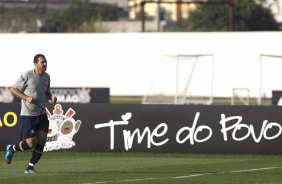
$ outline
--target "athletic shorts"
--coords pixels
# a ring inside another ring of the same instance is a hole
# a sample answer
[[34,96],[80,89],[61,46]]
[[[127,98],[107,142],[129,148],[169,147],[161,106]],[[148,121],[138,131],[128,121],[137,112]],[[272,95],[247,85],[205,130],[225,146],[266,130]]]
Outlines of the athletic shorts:
[[20,122],[21,136],[22,140],[23,140],[34,137],[36,135],[36,131],[39,130],[41,130],[47,133],[48,133],[49,123],[49,121],[46,114],[41,114],[43,115],[35,116],[20,116]]

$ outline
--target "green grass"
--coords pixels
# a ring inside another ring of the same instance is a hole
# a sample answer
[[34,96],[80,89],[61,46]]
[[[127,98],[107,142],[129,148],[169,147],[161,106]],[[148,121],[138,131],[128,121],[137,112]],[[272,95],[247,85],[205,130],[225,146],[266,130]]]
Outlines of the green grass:
[[[113,104],[142,104],[142,102],[143,96],[111,96],[110,99],[110,103]],[[231,98],[217,97],[215,97],[214,99],[213,97],[213,101],[212,105],[231,105]],[[272,105],[272,99],[270,98],[262,98],[262,105]],[[257,99],[255,98],[250,98],[249,101],[249,105],[258,105]],[[243,102],[236,99],[235,102],[236,105],[244,105]]]
[[139,96],[110,96],[110,103],[113,104],[142,104],[142,101],[143,97]]
[[[139,184],[143,183],[162,184],[177,184],[182,183],[213,184],[248,184],[252,183],[259,184],[275,184],[282,183],[282,156],[278,155],[274,156],[252,155],[213,155],[191,154],[164,154],[142,153],[84,153],[62,152],[49,152],[44,154],[40,162],[35,166],[39,172],[37,175],[25,175],[24,170],[30,158],[30,152],[25,153],[16,153],[14,158],[12,164],[8,165],[2,162],[0,173],[0,183],[9,184],[18,183],[22,184],[27,183],[37,183],[41,184],[50,183],[70,184],[75,183],[97,183],[101,182],[110,183],[130,183]],[[3,157],[5,152],[0,152]],[[183,176],[183,178],[175,178],[175,177]],[[242,171],[240,172],[230,172],[232,171]],[[259,169],[257,170],[250,170],[248,169]]]

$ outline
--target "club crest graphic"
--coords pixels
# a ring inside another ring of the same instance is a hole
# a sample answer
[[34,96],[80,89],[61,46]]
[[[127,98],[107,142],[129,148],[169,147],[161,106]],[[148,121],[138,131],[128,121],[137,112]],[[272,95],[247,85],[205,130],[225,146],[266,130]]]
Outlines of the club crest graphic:
[[80,120],[76,120],[72,117],[74,116],[76,112],[71,108],[69,108],[65,114],[62,108],[62,105],[58,104],[57,103],[54,107],[53,114],[51,114],[49,110],[46,108],[46,113],[48,117],[49,121],[49,130],[47,136],[47,141],[44,148],[44,152],[49,151],[63,149],[69,149],[75,146],[75,142],[72,140],[74,135],[78,132],[79,129],[82,122]]

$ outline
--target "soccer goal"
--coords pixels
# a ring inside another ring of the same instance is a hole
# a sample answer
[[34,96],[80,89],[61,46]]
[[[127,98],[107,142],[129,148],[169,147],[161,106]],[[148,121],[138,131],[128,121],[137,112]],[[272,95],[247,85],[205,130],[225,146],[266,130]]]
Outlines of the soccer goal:
[[213,86],[214,54],[200,54],[198,55],[163,55],[161,59],[154,75],[146,95],[144,95],[142,103],[145,104],[204,104],[208,105],[212,103],[213,99]]
[[233,88],[232,91],[231,105],[249,105],[250,101],[249,98],[250,100],[250,90],[247,88]]
[[282,55],[280,55],[260,54],[260,61],[259,82],[259,93],[258,104],[261,105],[266,104],[270,104],[270,103],[266,101],[271,98],[272,92],[274,90],[282,90],[282,86],[279,77],[281,73],[282,63]]

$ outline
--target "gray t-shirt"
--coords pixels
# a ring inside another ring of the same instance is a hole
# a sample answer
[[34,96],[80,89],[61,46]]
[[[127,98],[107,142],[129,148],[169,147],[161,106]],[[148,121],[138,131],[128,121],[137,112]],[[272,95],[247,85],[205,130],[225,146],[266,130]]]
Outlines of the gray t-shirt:
[[21,113],[19,113],[23,116],[37,116],[41,114],[45,113],[45,104],[47,100],[46,94],[50,94],[50,76],[45,72],[40,76],[36,75],[35,71],[33,69],[22,74],[13,86],[23,92],[25,95],[34,97],[37,100],[33,103],[29,103],[24,100],[21,100]]

